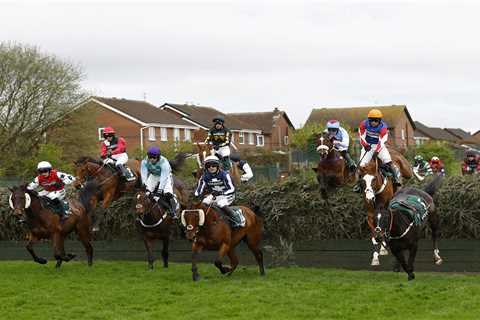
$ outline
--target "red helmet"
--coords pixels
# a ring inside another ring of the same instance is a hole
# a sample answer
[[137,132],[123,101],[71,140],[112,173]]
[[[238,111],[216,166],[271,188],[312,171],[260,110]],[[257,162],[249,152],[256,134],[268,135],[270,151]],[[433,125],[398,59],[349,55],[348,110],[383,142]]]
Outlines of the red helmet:
[[111,127],[106,127],[105,129],[104,127],[103,133],[106,134],[115,134],[115,130]]

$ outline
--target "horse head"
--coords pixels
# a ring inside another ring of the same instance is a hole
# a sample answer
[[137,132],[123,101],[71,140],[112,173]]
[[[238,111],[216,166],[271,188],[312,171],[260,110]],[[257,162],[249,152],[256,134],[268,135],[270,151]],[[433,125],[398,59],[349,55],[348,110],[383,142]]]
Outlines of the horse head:
[[197,205],[195,209],[187,210],[183,210],[181,216],[181,224],[185,227],[186,231],[186,238],[190,241],[194,241],[201,227],[204,225],[207,213],[203,209],[203,205]]
[[73,185],[75,188],[79,189],[89,178],[93,176],[101,169],[102,165],[99,161],[89,157],[82,157],[74,162],[75,168],[75,173],[76,179]]
[[148,194],[144,191],[140,191],[135,194],[135,203],[136,201],[135,207],[136,213],[141,219],[147,213],[151,212],[152,206],[153,208],[154,203],[151,198],[151,195]]
[[26,219],[26,209],[30,208],[32,200],[32,196],[29,193],[25,185],[21,185],[23,186],[18,186],[8,189],[12,192],[9,198],[9,203],[10,207],[13,211],[13,214],[17,217],[24,220]]
[[363,181],[361,181],[363,189],[365,193],[365,198],[368,203],[374,204],[376,195],[378,191],[382,189],[382,184],[384,181],[381,173],[379,169],[380,167],[378,163],[378,159],[374,159],[366,165],[359,168],[359,178]]
[[318,135],[317,140],[317,146],[316,150],[320,155],[321,158],[324,159],[334,150],[333,138],[327,133],[329,132],[323,132]]

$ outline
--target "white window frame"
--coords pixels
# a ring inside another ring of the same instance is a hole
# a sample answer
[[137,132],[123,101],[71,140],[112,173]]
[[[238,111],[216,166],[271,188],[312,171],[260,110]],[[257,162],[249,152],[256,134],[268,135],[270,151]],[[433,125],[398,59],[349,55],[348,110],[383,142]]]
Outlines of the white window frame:
[[164,127],[161,127],[160,130],[161,141],[165,141],[164,142],[168,141],[168,129]]
[[[262,147],[265,145],[264,135],[257,134],[259,135],[256,136],[257,140],[257,146]],[[261,140],[261,144],[260,142]]]
[[284,137],[284,145],[288,145],[289,143],[289,136],[287,135],[285,136]]
[[156,140],[155,131],[155,127],[148,127],[148,140],[150,141],[154,141]]
[[99,141],[100,141],[104,140],[103,136],[103,132],[105,128],[104,127],[100,127],[99,129],[98,127],[98,135]]
[[231,143],[234,143],[235,142],[235,138],[233,137],[235,137],[235,133],[233,132],[232,131],[230,135]]
[[173,138],[174,142],[179,142],[180,140],[180,129],[178,128],[174,128],[173,131]]
[[240,131],[239,134],[239,144],[245,144],[245,141],[244,132]]
[[402,140],[405,140],[405,130],[403,129],[401,129],[401,136]]
[[186,128],[184,130],[184,141],[191,141],[191,133],[190,129]]
[[249,145],[253,145],[255,144],[254,133],[251,133],[251,131],[248,135],[248,143]]

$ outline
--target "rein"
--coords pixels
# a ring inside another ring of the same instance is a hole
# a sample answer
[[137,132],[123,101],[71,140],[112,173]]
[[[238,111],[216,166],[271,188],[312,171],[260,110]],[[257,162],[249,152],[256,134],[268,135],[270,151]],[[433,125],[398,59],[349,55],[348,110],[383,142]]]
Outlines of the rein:
[[402,238],[408,234],[408,233],[414,224],[414,222],[412,221],[404,232],[399,236],[391,236],[391,231],[393,227],[393,213],[391,209],[389,209],[390,217],[390,223],[388,237],[386,234],[387,240],[397,240]]
[[[166,210],[161,218],[155,223],[150,225],[143,222],[142,218],[137,218],[137,221],[139,221],[143,228],[154,228],[160,225],[167,217],[167,213]],[[158,203],[155,203],[154,205],[150,207],[150,211],[153,211],[153,209],[156,205],[158,208]],[[143,214],[142,217],[144,216]],[[149,200],[150,202],[150,199]]]

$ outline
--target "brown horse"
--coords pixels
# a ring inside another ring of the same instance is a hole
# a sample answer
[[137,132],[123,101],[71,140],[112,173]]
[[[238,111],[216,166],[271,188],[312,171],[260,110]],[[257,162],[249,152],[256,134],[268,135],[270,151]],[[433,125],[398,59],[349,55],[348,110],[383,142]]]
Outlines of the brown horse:
[[344,159],[335,147],[333,143],[333,139],[329,137],[328,133],[324,132],[319,135],[318,142],[317,151],[320,155],[320,160],[316,168],[311,169],[316,173],[317,181],[319,182],[321,194],[323,199],[328,199],[328,190],[334,189],[347,183],[353,182],[355,175],[348,169]]
[[[197,261],[199,253],[204,249],[218,251],[217,257],[214,263],[221,273],[231,275],[238,265],[239,261],[235,252],[235,248],[243,238],[245,240],[249,248],[255,256],[261,275],[265,275],[263,259],[263,254],[259,245],[262,238],[262,232],[263,220],[250,209],[242,206],[240,207],[246,220],[245,227],[232,230],[228,224],[223,219],[217,209],[211,206],[206,206],[202,204],[197,204],[195,209],[182,211],[182,224],[186,229],[186,236],[188,240],[192,241],[192,275],[194,282],[200,279],[197,266]],[[226,266],[222,264],[222,260],[225,255],[228,255],[230,262],[230,266]]]
[[[421,205],[423,209],[419,209],[421,216],[423,221],[427,220],[432,232],[433,252],[434,264],[441,265],[443,261],[439,254],[438,240],[440,229],[439,225],[440,220],[436,210],[436,207],[432,198],[440,186],[442,177],[438,176],[422,190],[414,188],[404,188],[397,192],[388,208],[383,208],[377,211],[374,224],[375,228],[375,237],[377,242],[385,241],[400,264],[408,275],[408,280],[412,280],[415,278],[414,271],[414,263],[418,247],[419,232],[423,227],[406,213],[402,209],[407,209],[411,206],[412,200]],[[409,251],[408,263],[405,259],[404,251]]]
[[84,245],[87,256],[89,266],[92,266],[93,252],[91,241],[90,226],[91,222],[89,215],[91,208],[90,201],[94,192],[95,186],[88,184],[80,191],[79,200],[70,200],[69,202],[72,213],[64,221],[47,206],[43,202],[36,192],[29,190],[24,186],[14,187],[10,189],[11,193],[9,202],[15,216],[25,221],[29,231],[27,235],[28,242],[26,248],[31,255],[34,261],[40,264],[46,264],[47,260],[41,257],[37,256],[33,248],[34,243],[42,239],[50,239],[53,245],[54,255],[57,262],[56,268],[60,267],[63,261],[67,262],[74,258],[75,254],[66,254],[64,247],[64,239],[74,230],[78,236],[79,241]]
[[[211,146],[204,143],[196,143],[198,153],[197,154],[197,159],[198,169],[192,173],[197,180],[200,179],[203,173],[203,166],[204,160],[207,156],[211,155],[215,155],[215,150]],[[234,186],[237,187],[241,184],[241,175],[239,167],[233,163],[232,164],[229,173],[232,179]]]
[[153,254],[154,244],[155,240],[162,240],[163,244],[162,255],[164,268],[168,268],[168,261],[169,253],[168,251],[171,227],[173,221],[164,208],[169,204],[165,203],[165,206],[161,206],[143,191],[141,191],[136,193],[135,198],[136,202],[137,224],[142,232],[145,246],[148,256],[148,264],[150,269],[153,269],[155,259]]

